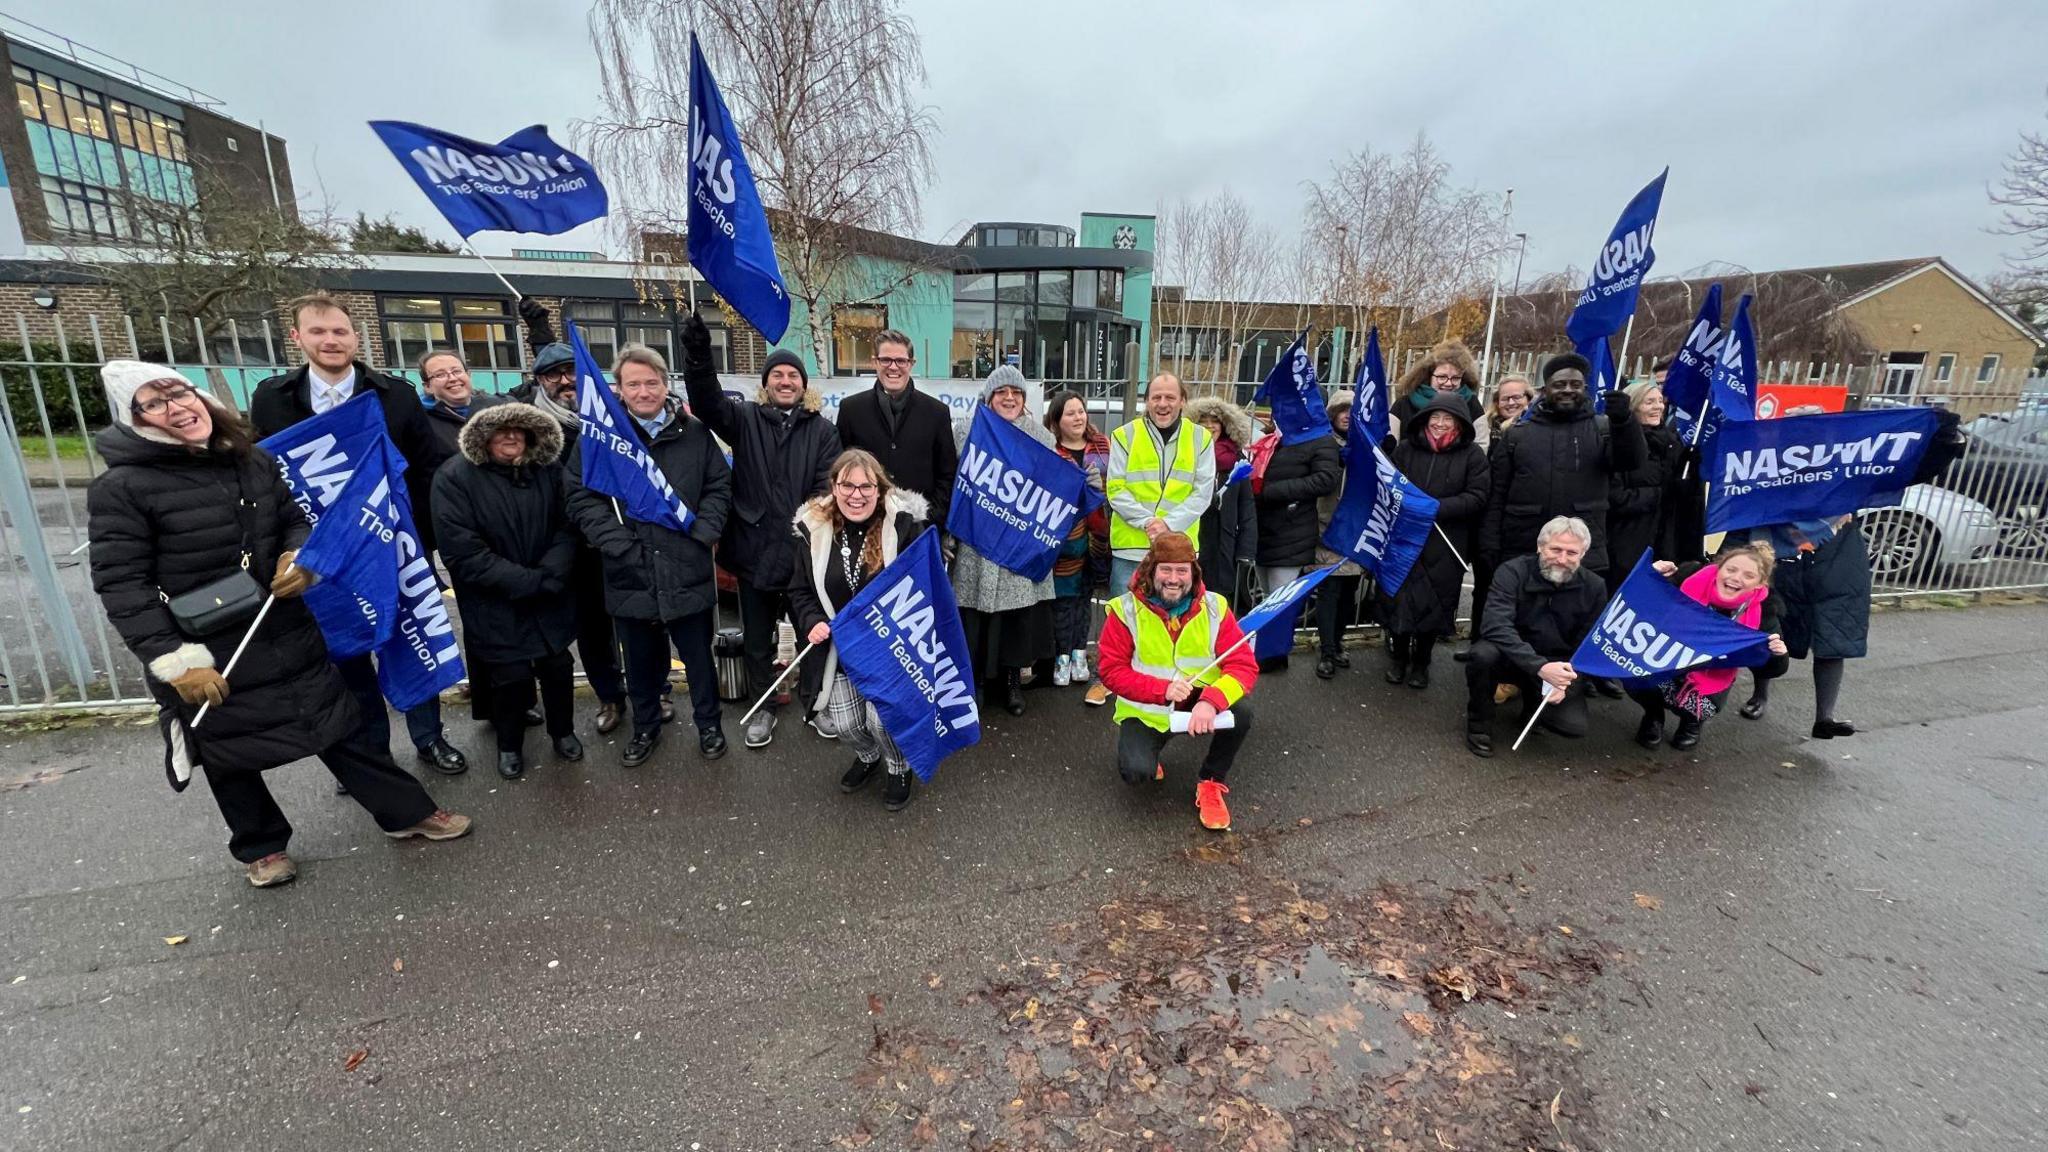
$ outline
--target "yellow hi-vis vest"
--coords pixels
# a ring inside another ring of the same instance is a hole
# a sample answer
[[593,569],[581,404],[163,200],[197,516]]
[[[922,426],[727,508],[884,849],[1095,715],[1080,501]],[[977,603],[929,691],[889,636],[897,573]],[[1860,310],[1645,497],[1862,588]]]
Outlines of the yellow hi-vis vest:
[[[1142,416],[1116,429],[1112,436],[1127,455],[1124,475],[1108,479],[1109,486],[1119,486],[1135,500],[1156,510],[1180,506],[1194,496],[1198,463],[1202,453],[1212,451],[1212,438],[1205,427],[1183,418],[1173,443],[1173,457],[1161,459],[1159,440],[1148,419]],[[1144,523],[1130,524],[1112,508],[1110,542],[1112,550],[1148,550],[1151,542],[1144,530]],[[1185,530],[1190,539],[1198,545],[1199,519]]]
[[[1177,676],[1194,676],[1217,657],[1217,638],[1228,607],[1222,595],[1205,591],[1201,604],[1191,607],[1181,626],[1177,642],[1170,635],[1165,621],[1155,612],[1138,602],[1135,593],[1128,592],[1111,601],[1107,609],[1130,630],[1133,641],[1131,664],[1134,670],[1168,681]],[[1156,731],[1168,731],[1171,705],[1140,703],[1118,696],[1114,717],[1116,723],[1134,717]],[[1193,681],[1196,687],[1217,686],[1232,703],[1243,696],[1244,688],[1219,665]]]

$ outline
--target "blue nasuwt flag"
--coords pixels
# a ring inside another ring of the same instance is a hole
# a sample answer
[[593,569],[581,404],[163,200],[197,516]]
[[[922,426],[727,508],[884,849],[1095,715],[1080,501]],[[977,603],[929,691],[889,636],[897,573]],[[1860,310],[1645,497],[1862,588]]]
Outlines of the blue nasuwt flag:
[[1249,460],[1240,458],[1219,486],[1219,490],[1252,478],[1254,468]]
[[[387,441],[383,411],[373,391],[365,390],[330,411],[300,422],[260,442],[275,459],[280,475],[310,524],[317,527],[325,510],[337,500],[358,467]],[[338,585],[320,582],[306,590],[302,598],[321,630],[331,657],[343,660],[369,652],[389,638],[390,616]]]
[[994,563],[1037,583],[1049,576],[1077,517],[1090,514],[1103,497],[1087,484],[1087,476],[1066,459],[995,414],[988,406],[978,405],[962,451],[946,522],[946,530]]
[[1691,669],[1756,667],[1770,660],[1769,634],[1743,625],[1690,598],[1654,570],[1652,552],[1647,548],[1569,661],[1578,676],[1660,682]]
[[1308,595],[1330,575],[1338,565],[1333,564],[1302,573],[1277,589],[1269,590],[1264,599],[1239,621],[1240,628],[1247,635],[1257,632],[1253,644],[1256,658],[1265,660],[1290,653],[1298,620]]
[[405,460],[387,436],[380,437],[379,450],[367,453],[298,552],[296,563],[321,578],[321,582],[346,590],[378,614],[378,630],[387,637],[374,649],[381,692],[394,708],[403,712],[421,705],[464,678],[465,666],[432,563],[420,541],[404,482]]
[[981,732],[969,649],[941,552],[937,530],[926,530],[846,604],[829,622],[840,667],[876,711],[889,735],[919,778],[929,783],[940,761],[955,751],[979,742]]
[[1354,383],[1354,408],[1351,420],[1351,429],[1365,431],[1370,443],[1377,445],[1384,443],[1390,434],[1389,389],[1386,369],[1381,350],[1378,330],[1376,325],[1370,328],[1364,352],[1359,362]]
[[465,238],[481,231],[557,234],[609,214],[608,194],[589,162],[555,143],[541,124],[528,127],[492,145],[413,123],[397,121],[371,121],[370,126],[454,229]]
[[1734,315],[1711,366],[1709,375],[1710,405],[1721,417],[1731,421],[1754,420],[1758,373],[1755,340],[1749,314],[1752,297],[1745,293],[1738,301]]
[[1641,285],[1654,261],[1652,239],[1669,167],[1628,202],[1594,262],[1585,286],[1566,325],[1566,334],[1577,348],[1596,338],[1611,335],[1623,329],[1633,315]]
[[790,305],[762,204],[735,125],[700,48],[694,32],[690,44],[690,100],[688,114],[690,157],[687,203],[687,248],[689,261],[719,295],[755,327],[770,345],[780,340],[788,327]]
[[1296,339],[1277,360],[1272,370],[1253,397],[1255,403],[1263,401],[1269,405],[1283,445],[1293,445],[1315,441],[1331,435],[1332,429],[1311,356],[1304,346],[1304,334]]
[[1681,347],[1673,357],[1663,387],[1673,427],[1681,439],[1689,443],[1695,442],[1702,426],[1698,423],[1709,395],[1711,372],[1725,334],[1722,325],[1722,285],[1717,281],[1707,289],[1694,323],[1689,330]]
[[1801,416],[1770,420],[1722,421],[1705,453],[1705,480],[1709,485],[1705,532],[1709,533],[1854,513],[1861,509],[1894,505],[1913,481],[1921,459],[1936,433],[1938,416],[1931,408],[1908,408]]
[[1434,526],[1439,503],[1404,477],[1380,448],[1364,437],[1347,437],[1344,450],[1345,472],[1341,497],[1322,538],[1323,545],[1357,563],[1374,575],[1382,592],[1396,594],[1420,555]]
[[580,481],[586,487],[615,499],[625,517],[687,533],[695,518],[648,453],[624,407],[608,385],[573,322],[566,325],[577,374],[577,406],[580,419],[579,434]]

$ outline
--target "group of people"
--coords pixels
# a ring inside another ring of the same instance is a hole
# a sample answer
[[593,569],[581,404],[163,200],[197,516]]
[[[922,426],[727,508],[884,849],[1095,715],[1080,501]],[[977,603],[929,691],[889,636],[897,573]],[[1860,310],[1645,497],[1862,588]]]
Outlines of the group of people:
[[[1329,396],[1332,436],[1288,446],[1227,399],[1192,398],[1170,373],[1149,381],[1139,417],[1104,434],[1079,393],[1055,393],[1035,416],[1019,371],[998,366],[977,402],[1081,471],[1103,506],[1076,520],[1047,577],[1031,580],[946,533],[946,516],[972,418],[915,385],[912,342],[892,329],[875,337],[875,385],[846,398],[830,419],[798,356],[772,351],[751,400],[721,391],[709,331],[694,315],[681,328],[683,395],[673,394],[665,357],[643,344],[620,348],[609,381],[644,452],[692,514],[686,530],[641,520],[581,482],[576,359],[532,300],[519,305],[534,351],[530,378],[504,398],[477,392],[458,350],[433,348],[417,360],[421,390],[362,361],[356,324],[336,298],[316,293],[293,303],[291,337],[306,363],[255,388],[247,419],[167,366],[116,360],[102,370],[116,422],[95,439],[108,468],[89,493],[92,579],[119,634],[148,670],[170,761],[201,764],[252,885],[290,881],[289,824],[262,781],[261,771],[314,754],[391,837],[456,838],[471,828],[394,761],[374,657],[332,660],[302,596],[313,577],[292,563],[309,521],[258,440],[369,393],[399,453],[424,552],[438,555],[462,619],[472,709],[494,727],[500,775],[526,772],[526,727],[542,725],[559,760],[584,758],[572,715],[577,660],[597,699],[596,732],[629,725],[620,763],[632,768],[651,758],[670,719],[670,657],[681,660],[700,756],[716,760],[728,751],[712,648],[720,568],[734,579],[751,693],[769,693],[782,622],[808,647],[789,692],[767,695],[740,733],[749,749],[770,745],[787,708],[854,753],[838,784],[853,793],[880,775],[889,810],[910,803],[914,776],[876,711],[839,664],[829,620],[922,532],[939,531],[983,703],[1021,716],[1031,688],[1083,687],[1086,704],[1115,706],[1117,770],[1132,784],[1165,779],[1161,748],[1175,733],[1212,737],[1195,786],[1199,822],[1228,829],[1227,776],[1252,727],[1248,693],[1287,659],[1256,660],[1236,621],[1259,597],[1311,567],[1341,563],[1317,594],[1318,677],[1350,667],[1342,637],[1360,608],[1385,628],[1389,682],[1426,689],[1436,649],[1453,635],[1468,564],[1473,583],[1467,746],[1490,756],[1493,708],[1518,691],[1528,707],[1554,691],[1548,726],[1569,736],[1586,731],[1585,683],[1567,663],[1613,586],[1647,546],[1688,595],[1749,625],[1784,634],[1742,714],[1761,717],[1786,657],[1816,657],[1817,738],[1853,732],[1832,714],[1844,659],[1863,654],[1851,599],[1869,583],[1854,519],[1760,529],[1703,568],[1697,495],[1656,384],[1609,394],[1596,415],[1581,357],[1553,356],[1535,381],[1509,376],[1482,406],[1478,367],[1462,345],[1441,344],[1404,376],[1391,399],[1390,459],[1440,505],[1428,546],[1398,591],[1363,590],[1365,574],[1321,543],[1341,491],[1354,396]],[[1667,712],[1678,717],[1673,746],[1689,748],[1732,687],[1733,674],[1696,672],[1660,689],[1630,691],[1645,712],[1638,740],[1659,744]],[[191,596],[264,579],[277,601],[230,677],[224,672],[241,633],[178,610]],[[421,764],[446,775],[467,769],[431,699],[404,715]]]

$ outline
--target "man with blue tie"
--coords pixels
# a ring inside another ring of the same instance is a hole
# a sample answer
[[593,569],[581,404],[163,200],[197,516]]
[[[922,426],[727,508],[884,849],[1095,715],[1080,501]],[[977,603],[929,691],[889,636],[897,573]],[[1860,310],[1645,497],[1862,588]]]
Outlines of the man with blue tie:
[[[337,297],[316,291],[291,302],[290,338],[306,362],[292,371],[260,382],[250,396],[250,419],[258,439],[266,438],[340,405],[362,392],[374,394],[383,410],[388,434],[407,462],[406,483],[423,547],[431,554],[434,545],[427,501],[437,454],[433,428],[417,395],[407,380],[379,373],[357,358],[361,339],[349,313]],[[437,697],[405,713],[407,727],[422,763],[446,775],[467,771],[466,757],[446,740]],[[373,660],[368,654],[335,662],[361,708],[364,737],[389,750],[389,724]]]

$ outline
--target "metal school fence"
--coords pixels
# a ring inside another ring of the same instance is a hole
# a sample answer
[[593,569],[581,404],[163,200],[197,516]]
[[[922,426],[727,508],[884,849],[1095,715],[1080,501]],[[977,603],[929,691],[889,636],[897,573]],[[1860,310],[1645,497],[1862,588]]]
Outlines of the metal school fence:
[[[88,317],[82,325],[39,315],[34,339],[27,316],[0,315],[0,590],[0,714],[68,707],[147,703],[142,669],[115,637],[89,584],[85,490],[105,466],[93,450],[92,436],[111,422],[97,372],[110,357],[166,359],[195,384],[244,409],[255,382],[286,369],[279,340],[269,331],[184,332],[161,320],[138,325],[126,317]],[[1970,442],[1962,459],[1934,484],[1915,487],[1900,507],[1874,511],[1864,518],[1878,590],[1906,594],[2048,587],[2048,382],[2013,371],[1966,381],[1925,379],[1872,365],[1765,366],[1765,378],[1843,389],[1850,407],[1915,404],[1948,406],[1962,414]],[[1047,392],[1067,387],[1083,392],[1098,423],[1108,426],[1122,419],[1126,380],[1044,381]],[[1189,391],[1248,402],[1258,382],[1192,380]],[[517,372],[474,372],[478,388],[501,393],[518,381]],[[1532,371],[1540,356],[1498,356],[1496,374]]]

